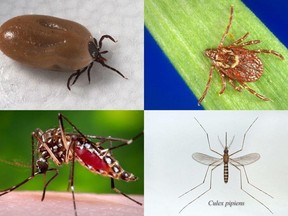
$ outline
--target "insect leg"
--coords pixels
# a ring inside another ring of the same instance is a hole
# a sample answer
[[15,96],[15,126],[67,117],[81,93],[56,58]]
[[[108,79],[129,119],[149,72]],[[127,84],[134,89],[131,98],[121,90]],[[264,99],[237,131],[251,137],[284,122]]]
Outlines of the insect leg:
[[[77,212],[76,205],[74,190],[74,175],[75,155],[75,142],[71,142],[71,143],[68,147],[68,144],[66,138],[65,130],[63,120],[64,119],[72,126],[74,130],[78,132],[79,134],[85,138],[86,138],[86,136],[80,132],[78,128],[66,117],[60,113],[58,115],[59,128],[61,129],[61,137],[64,145],[67,150],[66,151],[65,162],[71,161],[70,165],[70,169],[68,183],[68,188],[67,190],[71,189],[74,210],[75,216],[77,216]],[[71,152],[71,148],[73,148],[72,150]],[[72,160],[71,158],[72,156]]]
[[261,41],[259,40],[251,40],[253,41],[248,41],[244,43],[239,45],[240,46],[242,47],[255,44],[261,43]]
[[[77,80],[82,73],[86,71],[88,67],[86,67],[80,70],[77,70],[76,72],[71,75],[70,76],[67,81],[67,87],[70,91],[72,89],[69,87],[73,85],[74,85]],[[74,80],[70,86],[70,83],[70,82],[73,77],[75,77]]]
[[[246,137],[246,136],[248,132],[256,121],[257,121],[258,117],[251,123],[251,124],[248,128],[244,134],[243,138],[242,143],[241,149],[238,150],[231,154],[230,153],[230,157],[234,155],[234,154],[238,154],[237,153],[242,151],[243,149]],[[231,157],[230,159],[232,160]]]
[[99,49],[103,48],[102,47],[102,43],[103,39],[107,38],[114,42],[115,44],[116,42],[116,41],[112,36],[108,35],[104,35],[100,38],[99,43]]
[[233,6],[231,6],[230,11],[230,17],[229,22],[225,31],[218,46],[219,47],[223,46],[224,41],[230,29],[232,23],[233,17],[233,13],[234,11]]
[[55,171],[55,174],[49,179],[47,183],[45,183],[43,190],[41,201],[42,201],[44,200],[47,187],[52,181],[53,180],[57,177],[58,173],[58,169],[54,168],[52,168],[48,169],[45,173],[41,173],[45,175],[43,176],[46,177],[46,172],[53,171]]
[[226,88],[225,74],[217,70],[218,73],[221,79],[221,83],[222,87],[219,93],[220,95],[223,94]]
[[247,85],[243,82],[238,81],[240,85],[249,91],[249,92],[262,100],[267,101],[271,100],[270,99],[258,93],[254,90],[252,89]]
[[210,69],[208,81],[206,85],[206,87],[201,97],[198,101],[198,105],[199,107],[201,103],[205,97],[210,87],[213,75],[213,71],[215,67],[213,64]]
[[[93,61],[88,67],[87,71],[88,79],[89,85],[90,83],[90,72],[93,65]],[[76,82],[77,81],[73,82],[72,86],[75,82]]]
[[212,149],[210,143],[209,135],[200,122],[194,117],[194,118],[200,126],[204,131],[206,135],[208,144],[209,145],[209,149],[213,152],[221,156],[222,158],[222,154],[221,154],[218,152]]
[[242,91],[242,88],[240,86],[236,86],[232,79],[230,77],[228,80],[232,87],[236,90],[240,92]]
[[33,179],[36,175],[41,174],[38,172],[34,173],[32,174],[34,175],[32,175],[20,183],[14,186],[4,190],[1,190],[0,196],[4,195],[16,189],[29,181]]
[[77,147],[73,144],[72,160],[71,162],[69,175],[68,188],[69,189],[71,189],[72,196],[73,202],[73,204],[75,216],[77,216],[77,211],[75,198],[74,189],[74,178],[75,162],[75,147]]
[[245,190],[243,189],[242,180],[242,174],[241,169],[234,165],[235,164],[229,163],[232,164],[238,171],[239,169],[240,175],[240,187],[242,191],[243,191],[252,198],[258,202],[273,214],[273,212],[263,203],[257,199]]
[[249,33],[248,31],[247,33],[240,38],[229,45],[229,47],[232,46],[240,44],[242,42],[248,37]]
[[[213,172],[215,168],[216,168],[221,164],[218,164],[218,165],[214,167],[211,169],[210,178],[210,184],[209,189],[200,194],[200,195],[191,201],[182,208],[179,212],[180,213],[188,206],[198,199],[210,190],[211,190],[212,186],[212,172]],[[193,190],[204,183],[207,175],[208,169],[212,166],[208,166],[203,182],[190,190],[186,192],[180,196],[179,197],[179,198],[191,191]]]
[[279,53],[275,51],[271,50],[260,49],[258,50],[252,50],[252,52],[257,53],[263,53],[272,54],[276,56],[282,60],[284,60],[284,57]]
[[245,166],[242,165],[246,179],[248,184],[252,186],[260,191],[265,194],[271,197],[272,199],[273,197],[271,195],[261,189],[250,183],[249,179],[248,178],[247,172],[246,171]]
[[104,138],[106,143],[106,141],[119,141],[123,143],[118,145],[117,146],[111,147],[109,149],[110,151],[115,149],[118,148],[128,145],[132,144],[134,141],[142,136],[143,136],[144,132],[142,132],[140,133],[131,139],[127,140],[119,138],[115,138],[111,137]]
[[[40,172],[35,172],[35,150],[33,134],[32,133],[31,150],[31,176],[25,179],[25,180],[18,184],[7,189],[3,190],[0,191],[0,196],[4,195],[16,189],[29,181],[33,179],[36,175],[41,174]],[[39,133],[43,132],[39,129],[35,130]]]
[[122,192],[118,189],[115,187],[114,179],[112,177],[111,179],[111,189],[112,189],[116,192],[123,195],[124,196],[134,202],[139,205],[141,205],[143,204],[139,202],[132,198],[126,194]]
[[112,67],[108,65],[103,62],[99,62],[102,66],[110,69],[114,71],[118,74],[125,79],[129,79],[127,78],[119,71]]

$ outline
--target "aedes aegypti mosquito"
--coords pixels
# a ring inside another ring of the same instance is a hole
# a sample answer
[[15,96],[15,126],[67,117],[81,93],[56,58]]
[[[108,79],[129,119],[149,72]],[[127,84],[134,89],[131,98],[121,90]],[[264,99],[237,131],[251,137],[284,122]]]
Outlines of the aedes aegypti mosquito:
[[[31,176],[18,184],[7,189],[0,191],[0,196],[4,195],[16,189],[40,174],[44,174],[44,185],[41,202],[44,200],[47,187],[58,175],[58,168],[49,168],[48,160],[52,159],[57,166],[70,163],[70,171],[68,187],[71,189],[75,216],[77,215],[76,202],[74,192],[74,167],[75,161],[77,161],[92,172],[104,176],[111,177],[111,188],[116,192],[124,196],[139,205],[143,205],[115,187],[114,179],[123,180],[127,182],[136,181],[137,177],[123,169],[118,162],[112,155],[112,150],[131,144],[135,140],[142,136],[143,136],[143,131],[131,139],[127,139],[108,137],[89,135],[85,135],[65,116],[59,113],[58,115],[59,127],[49,129],[44,132],[40,129],[36,129],[32,134],[32,155]],[[105,148],[101,145],[108,142],[121,142],[117,146]],[[64,120],[73,127],[73,132],[66,132],[64,126]],[[47,182],[45,181],[47,172],[53,172],[54,174]]]
[[179,198],[185,195],[205,183],[208,171],[211,166],[212,168],[210,174],[210,184],[209,189],[205,191],[198,196],[187,204],[181,209],[179,213],[181,213],[184,209],[206,193],[211,189],[212,185],[212,172],[218,167],[222,164],[224,164],[224,182],[227,183],[229,175],[228,168],[228,164],[229,164],[236,168],[240,173],[240,187],[244,192],[263,206],[267,209],[272,213],[273,213],[267,206],[245,190],[242,186],[242,170],[238,167],[242,167],[248,184],[252,186],[263,193],[273,198],[273,197],[259,188],[249,182],[248,176],[246,171],[245,166],[253,163],[257,161],[261,156],[257,153],[252,153],[242,156],[235,158],[230,157],[242,151],[244,146],[245,139],[248,132],[252,126],[258,118],[256,118],[248,128],[244,134],[241,148],[233,153],[229,154],[229,149],[233,142],[235,135],[232,139],[229,145],[227,145],[227,132],[225,135],[225,146],[221,143],[219,136],[218,139],[224,150],[224,153],[222,154],[212,149],[210,143],[209,135],[200,122],[195,118],[197,122],[206,134],[207,139],[210,150],[218,155],[222,158],[217,158],[201,153],[195,153],[192,155],[193,159],[200,163],[208,166],[204,177],[203,182],[191,189],[179,196]]

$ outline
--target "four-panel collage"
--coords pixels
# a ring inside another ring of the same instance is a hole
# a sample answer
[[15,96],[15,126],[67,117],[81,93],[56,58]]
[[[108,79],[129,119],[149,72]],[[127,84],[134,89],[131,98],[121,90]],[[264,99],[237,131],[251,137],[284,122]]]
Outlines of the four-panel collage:
[[83,0],[0,0],[0,123],[0,216],[44,215],[155,216],[161,215],[176,216],[275,215],[288,216],[288,162],[288,91],[287,84],[288,76],[287,59],[288,33],[287,3],[281,0],[267,1],[239,0]]

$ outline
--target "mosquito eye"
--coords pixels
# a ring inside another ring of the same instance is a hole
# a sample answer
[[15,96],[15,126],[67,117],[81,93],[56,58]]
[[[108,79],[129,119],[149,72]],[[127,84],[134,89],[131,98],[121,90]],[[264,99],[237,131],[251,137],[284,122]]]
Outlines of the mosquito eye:
[[48,164],[46,160],[42,158],[40,158],[40,159],[36,161],[36,166],[40,171],[41,173],[45,173],[46,172],[48,168]]

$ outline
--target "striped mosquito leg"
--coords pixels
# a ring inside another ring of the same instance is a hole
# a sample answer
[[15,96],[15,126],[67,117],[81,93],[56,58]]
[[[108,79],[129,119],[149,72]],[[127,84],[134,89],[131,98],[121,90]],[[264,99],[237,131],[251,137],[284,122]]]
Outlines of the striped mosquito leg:
[[229,174],[228,168],[228,164],[224,163],[224,182],[227,183],[228,182]]
[[3,193],[0,193],[0,196],[4,195],[16,189],[32,179],[37,175],[39,174],[38,172],[33,175],[29,177],[20,183],[10,188],[0,191],[1,192]]
[[111,179],[111,188],[116,192],[123,195],[124,196],[137,204],[142,206],[142,203],[139,202],[134,199],[121,191],[115,187],[114,179],[112,177]]

